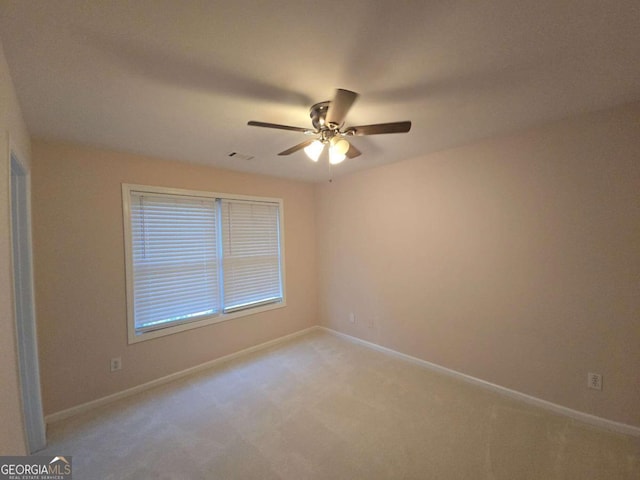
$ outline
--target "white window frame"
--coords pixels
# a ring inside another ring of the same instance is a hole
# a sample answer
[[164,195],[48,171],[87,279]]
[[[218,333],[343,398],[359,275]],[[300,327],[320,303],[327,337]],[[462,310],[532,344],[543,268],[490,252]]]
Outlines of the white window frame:
[[[284,215],[283,200],[279,198],[262,197],[182,189],[123,183],[122,188],[124,235],[127,314],[128,343],[132,344],[205,326],[280,308],[286,307],[285,249],[284,234]],[[247,201],[277,203],[279,210],[280,265],[282,288],[282,301],[274,303],[264,304],[227,313],[221,308],[220,312],[202,319],[168,326],[152,331],[137,333],[135,324],[134,311],[134,285],[133,254],[131,220],[131,192],[140,192],[152,194],[160,194]]]

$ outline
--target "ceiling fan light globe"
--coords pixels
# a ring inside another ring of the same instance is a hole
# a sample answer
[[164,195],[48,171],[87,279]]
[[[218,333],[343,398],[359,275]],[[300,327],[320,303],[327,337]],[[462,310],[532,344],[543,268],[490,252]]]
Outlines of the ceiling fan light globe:
[[349,142],[341,138],[337,137],[333,137],[331,140],[331,149],[338,154],[342,155],[346,154],[350,147]]
[[304,148],[305,153],[312,161],[317,162],[322,152],[324,147],[323,143],[318,140],[316,140]]
[[329,160],[330,164],[335,165],[340,163],[345,160],[346,156],[345,154],[337,152],[334,148],[330,148],[329,151]]

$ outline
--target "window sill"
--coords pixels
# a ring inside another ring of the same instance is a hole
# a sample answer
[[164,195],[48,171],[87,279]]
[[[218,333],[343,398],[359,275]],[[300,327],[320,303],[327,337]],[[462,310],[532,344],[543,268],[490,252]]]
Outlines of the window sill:
[[128,334],[128,344],[133,344],[141,342],[198,328],[235,319],[260,313],[281,308],[286,307],[286,302],[284,299],[282,302],[272,303],[258,307],[236,311],[231,313],[223,313],[190,322],[180,324],[142,333],[137,333],[130,327]]

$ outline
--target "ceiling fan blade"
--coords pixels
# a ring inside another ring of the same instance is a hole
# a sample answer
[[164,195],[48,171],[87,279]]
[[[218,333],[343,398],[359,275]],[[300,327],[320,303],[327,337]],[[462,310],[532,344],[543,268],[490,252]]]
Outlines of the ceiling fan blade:
[[315,141],[315,139],[311,139],[298,144],[290,148],[279,153],[278,155],[282,156],[289,155],[303,149]]
[[350,143],[350,146],[348,150],[345,155],[346,155],[346,157],[351,159],[361,155],[361,153],[354,145]]
[[348,112],[358,96],[358,94],[354,92],[342,89],[337,89],[334,97],[329,106],[326,118],[326,123],[330,125],[341,126]]
[[253,126],[270,128],[286,130],[299,132],[304,133],[311,131],[307,128],[290,126],[256,121],[249,121],[248,124],[249,126]]
[[400,122],[397,122],[378,124],[350,127],[345,131],[345,133],[358,136],[365,135],[387,134],[396,133],[405,133],[410,131],[411,127],[411,121],[404,121]]

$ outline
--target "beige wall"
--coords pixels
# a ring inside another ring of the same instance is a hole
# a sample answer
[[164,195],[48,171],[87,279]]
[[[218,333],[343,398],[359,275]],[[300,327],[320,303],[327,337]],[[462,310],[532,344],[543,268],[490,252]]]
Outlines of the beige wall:
[[[316,294],[314,192],[311,184],[240,173],[64,144],[33,142],[33,218],[34,261],[44,409],[49,414],[120,391],[316,324]],[[121,182],[284,198],[287,307],[134,344],[127,345],[126,304]],[[115,373],[109,372],[109,359],[122,356],[123,369]]]
[[28,170],[30,162],[30,141],[22,116],[1,44],[0,45],[0,426],[0,455],[20,455],[26,452],[18,377],[13,292],[10,227],[10,148],[24,165]]
[[[505,387],[601,417],[640,426],[640,142],[640,103],[602,112],[587,114],[532,130],[350,175],[321,186],[316,191],[317,211],[320,322],[327,326]],[[589,371],[604,374],[604,390],[600,392],[585,388]],[[355,324],[348,321],[350,311],[356,314]]]

